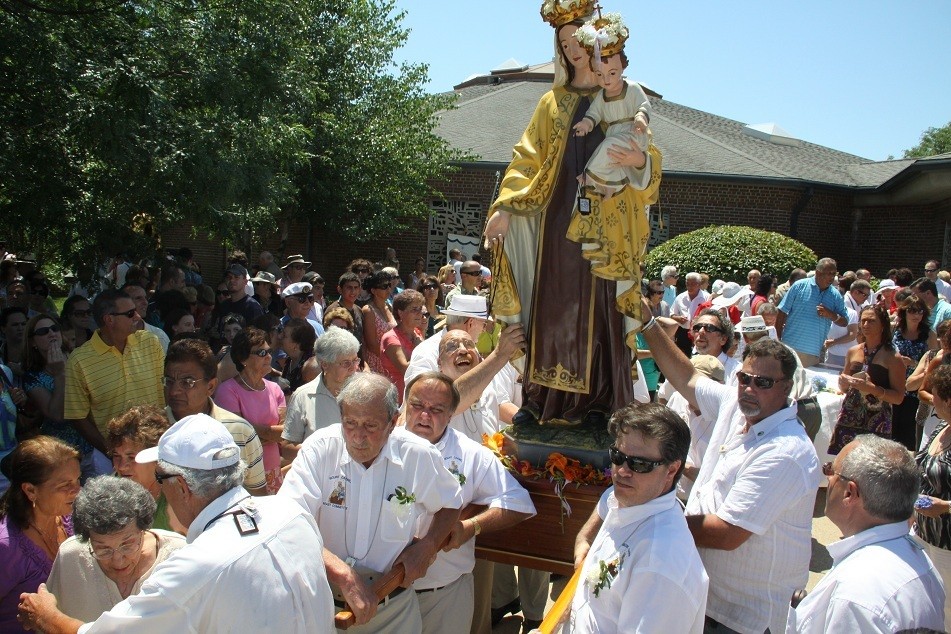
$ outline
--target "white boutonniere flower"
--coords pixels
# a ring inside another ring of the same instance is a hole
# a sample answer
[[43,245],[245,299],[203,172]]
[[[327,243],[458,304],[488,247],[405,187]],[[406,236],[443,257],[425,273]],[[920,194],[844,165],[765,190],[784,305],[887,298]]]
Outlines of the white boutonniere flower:
[[395,515],[400,519],[406,519],[412,511],[412,505],[416,500],[416,496],[408,491],[402,486],[398,486],[393,494],[388,497],[389,502]]

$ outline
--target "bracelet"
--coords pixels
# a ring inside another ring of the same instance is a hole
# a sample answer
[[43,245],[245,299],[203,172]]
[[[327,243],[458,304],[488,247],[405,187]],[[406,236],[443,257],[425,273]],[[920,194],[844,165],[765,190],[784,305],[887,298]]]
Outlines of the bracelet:
[[641,333],[645,333],[649,330],[657,325],[656,318],[652,316],[650,320],[641,328]]

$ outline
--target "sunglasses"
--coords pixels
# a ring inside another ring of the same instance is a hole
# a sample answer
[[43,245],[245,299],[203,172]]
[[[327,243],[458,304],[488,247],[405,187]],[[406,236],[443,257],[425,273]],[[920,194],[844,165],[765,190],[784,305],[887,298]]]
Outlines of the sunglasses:
[[666,464],[664,461],[655,461],[643,458],[628,455],[622,452],[615,447],[609,447],[609,459],[616,467],[626,463],[627,467],[633,472],[642,474],[650,472],[657,467]]
[[250,353],[251,355],[256,356],[263,358],[268,356],[272,353],[270,348],[264,348],[257,350]]
[[461,273],[465,275],[476,276],[481,276],[482,274],[481,270],[477,270],[479,271],[461,271]]
[[438,285],[434,284],[424,284],[422,287],[423,290],[433,290],[438,288]]
[[711,324],[696,324],[692,326],[691,331],[694,333],[699,333],[702,329],[708,333],[715,333],[722,334],[724,331],[719,327],[715,325]]
[[181,474],[167,474],[156,471],[154,474],[155,479],[158,484],[162,485],[165,481],[179,477],[181,477]]
[[33,333],[34,336],[44,336],[52,332],[60,332],[61,329],[59,325],[53,324],[52,325],[35,329]]
[[778,382],[785,379],[776,379],[768,377],[753,375],[740,371],[736,372],[736,378],[741,386],[749,386],[751,382],[756,388],[763,389],[770,389]]
[[290,296],[301,304],[312,302],[314,301],[314,297],[313,293],[308,295],[292,295]]
[[832,462],[827,462],[822,465],[822,472],[826,477],[830,477],[835,475],[842,479],[850,481],[854,481],[853,479],[843,475],[834,471]]
[[935,272],[938,270],[933,268],[931,269],[926,268],[925,270],[924,268],[924,272],[929,273]]
[[123,316],[133,320],[137,312],[135,308],[128,311],[122,312],[114,312],[108,313],[112,316]]

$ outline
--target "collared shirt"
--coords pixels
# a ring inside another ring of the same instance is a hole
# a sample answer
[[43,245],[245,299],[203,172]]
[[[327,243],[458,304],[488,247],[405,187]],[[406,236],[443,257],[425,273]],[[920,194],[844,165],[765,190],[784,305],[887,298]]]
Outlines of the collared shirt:
[[829,632],[893,632],[923,628],[944,632],[945,589],[939,574],[916,538],[908,534],[908,522],[899,522],[873,527],[829,545],[828,550],[833,559],[833,567],[795,610],[790,610],[786,632],[825,634]]
[[162,383],[164,354],[157,338],[147,331],[136,331],[128,336],[123,353],[104,342],[98,329],[89,340],[69,356],[66,367],[66,386],[64,408],[64,418],[68,420],[80,420],[91,414],[93,422],[104,436],[109,421],[135,405],[153,405],[164,407],[165,403]]
[[736,373],[742,368],[742,363],[740,360],[727,356],[725,349],[716,357],[724,365],[724,384],[731,386],[737,386]]
[[438,371],[439,346],[446,332],[446,328],[437,332],[431,337],[424,340],[412,350],[408,366],[404,374],[404,384],[408,384],[413,377],[428,371]]
[[324,376],[322,372],[317,378],[299,387],[292,396],[288,408],[282,438],[292,443],[299,444],[312,434],[318,429],[342,423],[340,409],[336,399],[326,386],[323,380]]
[[[462,504],[486,505],[490,508],[497,508],[535,515],[535,508],[528,493],[502,465],[488,449],[448,427],[441,438],[434,446],[441,453],[446,470],[458,480],[461,486]],[[425,576],[415,582],[414,588],[418,590],[441,587],[453,582],[461,576],[472,571],[475,563],[475,539],[471,539],[460,547],[449,552],[439,551],[436,561],[429,567]],[[419,530],[419,536],[425,535],[425,530]]]
[[[444,468],[442,457],[432,444],[398,426],[391,432],[380,453],[369,468],[351,458],[347,450],[340,425],[334,425],[317,431],[305,440],[278,494],[296,501],[316,518],[327,548],[343,561],[352,557],[356,564],[380,572],[388,571],[397,557],[413,539],[417,520],[424,521],[443,508],[461,508],[462,500],[458,481]],[[395,494],[397,487],[404,487],[406,496],[415,496],[415,502],[400,504]]]
[[[698,634],[703,631],[705,610],[709,581],[689,530],[674,493],[670,492],[641,505],[620,508],[611,489],[606,495],[607,514],[584,562],[581,577],[571,605],[570,633],[650,633],[661,632]],[[617,570],[608,584],[610,572],[601,570],[601,563]]]
[[787,407],[758,422],[744,434],[745,420],[737,405],[737,388],[724,386],[704,377],[698,381],[695,392],[699,409],[705,417],[717,416],[717,421],[686,508],[686,515],[713,514],[728,523],[751,532],[751,536],[733,552],[705,547],[698,550],[711,581],[706,614],[723,624],[740,632],[782,631],[785,626],[791,594],[806,584],[811,553],[811,531],[813,506],[820,479],[817,454],[803,427],[796,418],[796,405]]
[[951,318],[951,304],[950,304],[942,298],[939,298],[934,306],[931,310],[929,317],[929,324],[932,330],[936,330],[937,327],[941,322]]
[[[218,406],[209,398],[210,407],[209,415],[224,426],[232,436],[240,451],[240,456],[247,464],[244,480],[244,487],[249,490],[263,489],[266,485],[266,478],[263,461],[263,446],[253,426],[245,419],[233,413]],[[177,421],[170,407],[166,406],[166,416],[173,425]]]
[[709,298],[709,294],[702,290],[698,290],[697,295],[691,300],[687,291],[678,295],[671,306],[670,313],[671,316],[680,316],[688,318],[685,323],[680,325],[681,328],[689,329],[698,306]]
[[502,429],[506,425],[499,420],[500,397],[497,393],[494,379],[485,389],[479,399],[463,412],[452,416],[449,426],[475,442],[481,444],[483,434],[492,435]]
[[225,513],[248,504],[249,496],[242,488],[235,488],[211,502],[191,523],[187,536],[188,544],[158,566],[137,595],[127,598],[97,620],[80,628],[80,633],[127,632],[165,634],[169,632],[331,632],[334,613],[331,592],[320,557],[324,543],[313,519],[297,505],[276,497],[254,497],[256,533],[241,535],[233,515]]
[[144,327],[145,330],[152,333],[159,341],[162,347],[163,353],[167,352],[167,349],[170,343],[170,340],[167,334],[162,329],[143,321]]
[[817,316],[817,307],[821,304],[829,310],[847,320],[848,316],[845,310],[845,305],[841,295],[832,285],[821,291],[813,278],[805,278],[794,283],[777,308],[787,315],[782,337],[782,341],[797,351],[816,356],[821,353],[822,346],[827,336],[833,320]]

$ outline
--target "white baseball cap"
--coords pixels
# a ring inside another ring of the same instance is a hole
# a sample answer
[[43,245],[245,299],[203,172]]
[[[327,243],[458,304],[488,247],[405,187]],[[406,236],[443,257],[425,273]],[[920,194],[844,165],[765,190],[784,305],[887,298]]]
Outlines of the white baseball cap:
[[484,320],[488,319],[487,302],[485,297],[478,295],[467,295],[459,294],[453,297],[449,307],[448,307],[441,312],[446,315],[475,318]]
[[202,470],[212,470],[236,464],[240,458],[239,450],[231,435],[222,423],[204,413],[184,417],[163,433],[157,446],[146,449],[138,453],[135,458],[137,463],[145,463],[154,462],[160,459],[173,465]]

